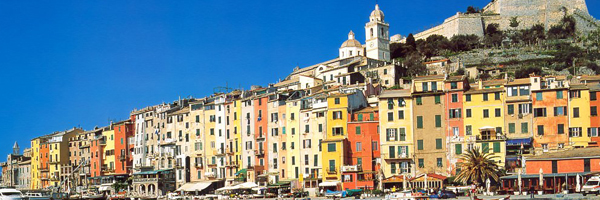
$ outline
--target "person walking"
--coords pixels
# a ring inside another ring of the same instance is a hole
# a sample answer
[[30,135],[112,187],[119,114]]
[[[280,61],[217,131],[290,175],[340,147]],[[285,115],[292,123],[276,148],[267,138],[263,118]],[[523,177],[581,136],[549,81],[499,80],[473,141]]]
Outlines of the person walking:
[[530,198],[533,199],[535,194],[535,190],[533,186],[530,187],[528,192],[530,193]]

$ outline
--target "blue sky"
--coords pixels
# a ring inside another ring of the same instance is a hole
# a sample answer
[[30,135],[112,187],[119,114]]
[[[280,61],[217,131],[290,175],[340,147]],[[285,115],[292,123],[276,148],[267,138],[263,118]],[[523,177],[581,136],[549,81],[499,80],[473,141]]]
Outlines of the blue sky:
[[[204,97],[211,94],[214,87],[228,85],[235,88],[273,83],[284,77],[296,66],[304,67],[337,57],[337,50],[352,29],[359,41],[364,41],[364,25],[376,1],[317,1],[297,0],[275,1],[187,0],[169,1],[12,1],[0,1],[0,87],[2,111],[0,115],[1,124],[0,156],[6,155],[16,140],[23,147],[29,147],[29,140],[34,137],[79,126],[85,129],[107,125],[110,120],[124,120],[132,109],[175,100],[180,96]],[[482,7],[489,1],[479,0],[438,0],[416,1],[378,0],[390,26],[390,33],[406,35],[440,23],[446,18],[471,5]],[[587,1],[592,16],[598,16],[600,1]]]

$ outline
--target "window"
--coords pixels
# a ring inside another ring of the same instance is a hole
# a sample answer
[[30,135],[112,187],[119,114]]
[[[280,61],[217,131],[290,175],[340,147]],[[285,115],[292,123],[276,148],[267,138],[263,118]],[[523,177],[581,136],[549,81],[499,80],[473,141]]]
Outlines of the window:
[[423,140],[418,140],[417,143],[417,149],[419,150],[423,150]]
[[472,126],[471,125],[467,125],[466,128],[466,135],[472,135]]
[[536,100],[539,101],[543,101],[543,94],[541,92],[537,92],[539,93],[536,93]]
[[457,89],[457,82],[451,82],[451,89]]
[[396,129],[394,128],[388,128],[387,130],[386,128],[387,140],[388,141],[397,141]]
[[521,133],[528,133],[528,124],[527,122],[523,122],[522,124],[521,122]]
[[435,82],[431,82],[431,90],[433,91],[437,91],[437,82],[433,81]]
[[558,134],[562,134],[566,133],[564,131],[565,127],[564,129],[564,124],[557,124],[557,132]]
[[482,152],[485,153],[489,153],[489,143],[484,143],[486,142],[482,143]]
[[529,86],[520,86],[519,89],[520,96],[525,96],[530,94],[530,91]]
[[457,118],[461,118],[461,109],[450,109],[449,112],[449,117],[450,119]]
[[333,114],[333,118],[334,120],[338,119],[342,119],[342,111],[335,111],[331,114]]
[[472,117],[472,110],[470,109],[466,109],[466,117],[468,118]]
[[573,109],[573,117],[575,118],[579,118],[579,109],[580,108],[576,107],[574,108]]
[[[334,136],[339,135],[343,135],[343,127],[333,127],[332,129],[332,133]],[[292,130],[294,130],[293,128]]]
[[442,149],[442,139],[438,138],[437,140],[436,138],[436,149]]
[[402,110],[398,111],[398,119],[404,119],[404,112],[405,111]]
[[470,102],[471,100],[471,94],[466,94],[465,96],[465,100],[466,102]]
[[509,129],[509,133],[515,133],[515,123],[509,123],[508,125]]
[[390,172],[393,174],[397,173],[396,172],[396,163],[395,162],[391,162],[390,167]]
[[434,96],[435,102],[435,104],[441,104],[441,99],[440,95],[436,95]]
[[453,103],[458,102],[458,94],[452,94],[451,96],[451,100]]
[[398,131],[399,129],[400,141],[406,141],[406,133],[405,128],[399,128]]
[[567,111],[566,107],[554,107],[554,116],[564,116],[568,113],[565,111]]
[[501,151],[501,147],[500,142],[494,142],[493,145],[493,152],[496,153],[500,153]]
[[436,128],[442,127],[442,124],[441,115],[435,115],[435,124]]
[[336,143],[329,143],[328,146],[328,152],[336,152]]
[[483,118],[489,118],[489,110],[488,109],[484,109],[483,112]]
[[422,105],[422,97],[418,96],[417,98],[416,96],[416,105]]
[[394,103],[393,104],[393,99],[389,98],[391,99],[388,99],[388,109],[393,109]]
[[598,129],[600,128],[588,128],[588,137],[598,137]]
[[427,92],[428,90],[428,83],[427,82],[423,82],[422,85],[423,92]]
[[462,144],[455,144],[455,154],[458,155],[462,154]]
[[[548,150],[548,144],[542,144],[542,148],[544,152],[547,152]],[[553,173],[556,173],[554,169],[555,167],[554,168],[555,164],[554,165],[555,161],[552,161],[553,169]]]
[[359,135],[361,134],[361,127],[360,126],[356,126],[356,134]]
[[424,159],[423,158],[419,158],[418,161],[419,168],[424,168],[425,167],[424,164]]
[[459,127],[452,127],[453,132],[453,136],[458,137],[459,135]]
[[570,98],[576,99],[574,98],[580,98],[581,96],[581,91],[579,90],[575,90],[577,91],[569,91],[569,94]]
[[514,113],[514,105],[512,104],[508,105],[507,106],[507,111],[509,115],[513,115]]
[[423,117],[421,116],[417,116],[417,128],[422,129],[423,127]]
[[571,127],[573,128],[569,128],[569,137],[579,137],[583,136],[581,134],[582,128],[580,127]]
[[495,99],[496,100],[500,100],[500,92],[496,92],[494,93]]
[[388,121],[393,121],[393,112],[388,112],[387,119],[388,117]]
[[508,87],[507,90],[507,96],[511,97],[514,96],[518,96],[518,87],[516,86],[512,86],[514,87]]
[[501,109],[500,108],[496,108],[495,111],[495,117],[501,117]]
[[389,146],[389,154],[390,158],[395,158],[395,146]]
[[538,125],[537,128],[537,134],[540,135],[544,135],[544,126],[542,125]]
[[563,91],[556,91],[556,99],[563,99]]
[[329,160],[329,172],[336,172],[335,161],[336,160]]
[[534,117],[546,117],[546,108],[535,108],[534,111]]
[[318,126],[318,130],[319,132],[323,132],[323,124],[319,124]]
[[481,94],[483,95],[483,101],[488,101],[489,100],[488,93]]
[[592,101],[596,101],[597,99],[596,93],[598,92],[590,92],[589,96],[590,94],[590,100]]
[[442,158],[437,158],[437,167],[443,167]]
[[340,104],[340,98],[336,98],[335,97],[334,102],[336,105]]
[[597,112],[597,106],[594,106],[590,107],[590,112],[591,116],[597,116],[598,115]]
[[361,152],[362,150],[362,143],[360,142],[356,142],[356,150],[357,152]]

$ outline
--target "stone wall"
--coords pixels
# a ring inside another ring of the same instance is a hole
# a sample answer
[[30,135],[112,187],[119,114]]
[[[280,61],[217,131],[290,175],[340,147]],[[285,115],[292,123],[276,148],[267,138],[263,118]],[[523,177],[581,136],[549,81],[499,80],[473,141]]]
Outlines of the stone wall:
[[[499,24],[502,30],[519,29],[525,29],[537,24],[543,24],[547,30],[553,25],[557,24],[565,15],[573,15],[577,22],[577,28],[580,32],[585,33],[600,28],[600,23],[596,19],[589,15],[585,0],[494,0],[482,9],[482,14],[467,14],[459,13],[447,19],[439,25],[414,35],[416,39],[424,39],[435,34],[444,36],[450,38],[455,35],[463,35],[474,34],[483,37],[485,27],[489,24],[495,23]],[[510,22],[513,17],[517,17],[519,24],[517,28],[510,27]]]

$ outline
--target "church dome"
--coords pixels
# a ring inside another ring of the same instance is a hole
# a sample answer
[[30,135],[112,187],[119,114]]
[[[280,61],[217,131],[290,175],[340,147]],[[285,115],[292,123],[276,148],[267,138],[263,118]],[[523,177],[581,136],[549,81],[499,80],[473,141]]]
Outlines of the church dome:
[[362,44],[357,40],[355,39],[353,31],[349,31],[351,32],[348,35],[348,40],[347,40],[342,44],[341,48],[350,47],[358,47],[362,48]]
[[384,20],[384,14],[379,8],[378,4],[376,4],[375,9],[376,10],[373,10],[370,16],[370,20],[373,21],[379,21],[383,22]]

